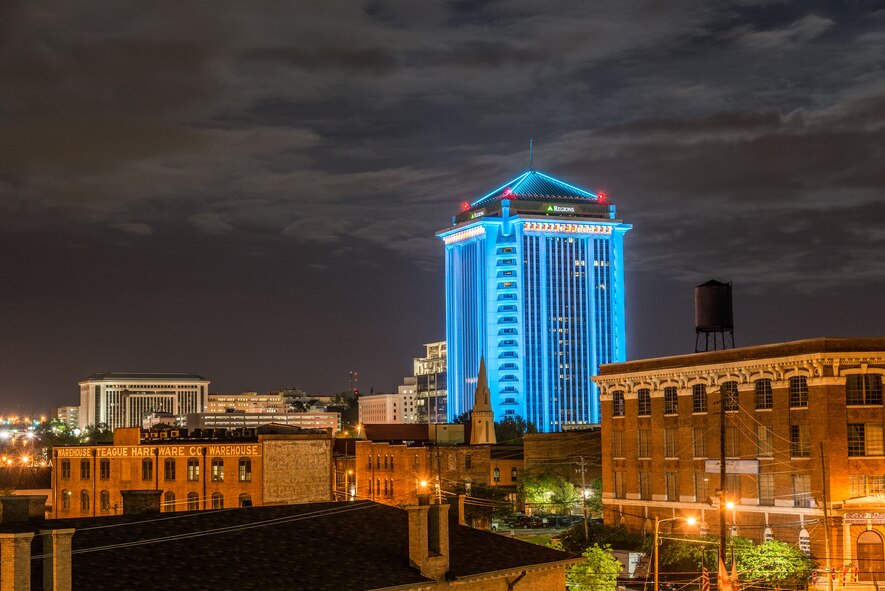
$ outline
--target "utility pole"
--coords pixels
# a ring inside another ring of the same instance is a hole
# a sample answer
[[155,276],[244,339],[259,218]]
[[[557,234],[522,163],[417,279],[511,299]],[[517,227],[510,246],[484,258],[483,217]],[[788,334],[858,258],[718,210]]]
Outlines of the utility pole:
[[824,441],[819,442],[822,483],[823,503],[825,542],[826,565],[827,587],[828,591],[833,591],[833,578],[831,574],[830,534],[830,523],[828,505],[828,477],[826,471],[824,451]]
[[575,470],[581,474],[581,489],[582,509],[583,519],[584,539],[586,545],[588,542],[588,531],[586,499],[586,489],[585,476],[587,468],[587,463],[583,455],[581,455],[577,463],[579,467]]

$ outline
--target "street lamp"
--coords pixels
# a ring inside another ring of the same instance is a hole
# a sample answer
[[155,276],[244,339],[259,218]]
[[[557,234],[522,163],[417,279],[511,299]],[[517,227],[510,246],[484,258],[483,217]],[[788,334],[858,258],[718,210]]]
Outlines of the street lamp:
[[685,521],[688,525],[692,526],[696,523],[696,519],[693,517],[675,517],[660,519],[656,514],[654,524],[654,580],[654,586],[653,591],[659,591],[659,529],[660,523],[675,521]]

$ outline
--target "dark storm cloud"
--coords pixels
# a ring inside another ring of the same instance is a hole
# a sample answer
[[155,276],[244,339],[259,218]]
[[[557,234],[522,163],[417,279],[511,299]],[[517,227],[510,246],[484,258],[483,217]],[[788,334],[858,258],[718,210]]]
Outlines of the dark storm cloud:
[[[353,365],[383,390],[408,371],[419,342],[443,338],[440,231],[459,207],[528,166],[528,138],[535,138],[535,166],[593,190],[606,189],[633,230],[627,237],[631,356],[684,351],[666,335],[679,333],[676,295],[709,278],[732,279],[752,311],[746,328],[759,340],[809,336],[802,331],[885,331],[862,323],[871,309],[863,294],[885,287],[882,251],[885,234],[872,222],[883,217],[885,106],[883,12],[858,3],[733,2],[454,1],[440,4],[393,1],[266,4],[157,2],[150,6],[84,0],[76,3],[7,2],[0,5],[0,232],[3,276],[20,290],[4,294],[2,329],[13,338],[0,353],[22,371],[0,370],[0,391],[16,389],[64,403],[80,374],[105,369],[194,369],[212,375],[221,391],[297,384],[325,391],[343,387],[337,378]],[[135,345],[95,337],[83,348],[81,320],[113,334],[122,324],[143,338]],[[37,368],[63,356],[49,394]],[[826,305],[848,310],[835,325],[820,319]],[[797,316],[768,312],[780,308],[816,315],[814,330]]]

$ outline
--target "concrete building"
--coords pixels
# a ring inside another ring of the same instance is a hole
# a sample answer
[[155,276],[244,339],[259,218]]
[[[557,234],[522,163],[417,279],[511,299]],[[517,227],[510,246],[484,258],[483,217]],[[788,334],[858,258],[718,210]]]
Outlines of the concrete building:
[[215,414],[236,411],[267,414],[272,413],[283,413],[288,411],[288,402],[281,392],[260,394],[256,392],[245,392],[238,394],[207,394],[205,413]]
[[414,375],[416,382],[418,417],[418,422],[441,423],[447,422],[447,375],[446,368],[447,350],[446,341],[425,344],[425,357],[414,358]]
[[64,406],[57,408],[56,417],[63,422],[68,429],[72,430],[80,427],[79,418],[79,406]]
[[80,383],[79,428],[103,424],[112,429],[124,427],[140,427],[145,417],[156,412],[165,412],[175,415],[205,411],[210,380],[196,374],[184,373],[144,373],[104,372],[90,375]]
[[359,413],[359,422],[365,424],[412,424],[418,422],[417,405],[417,395],[413,392],[402,392],[394,394],[378,394],[366,395],[358,397]]
[[162,493],[163,511],[188,511],[243,506],[332,501],[332,436],[328,430],[301,430],[291,427],[269,426],[241,434],[217,430],[191,435],[175,430],[148,432],[135,428],[116,429],[112,445],[57,447],[53,449],[52,517],[112,516],[122,510],[122,490],[154,490]]
[[[799,546],[828,566],[859,563],[861,579],[882,579],[885,561],[885,459],[882,382],[885,371],[885,338],[814,339],[605,365],[596,379],[602,393],[603,497],[606,523],[648,533],[653,517],[692,516],[700,520],[700,532],[718,533],[721,502],[734,502],[734,509],[726,512],[728,529],[758,542],[773,538]],[[719,456],[724,446],[726,479],[720,483]]]
[[465,203],[450,227],[436,234],[445,243],[445,265],[448,417],[450,421],[473,407],[473,397],[480,356],[485,355],[496,417],[522,416],[544,433],[599,423],[598,391],[591,379],[600,364],[625,360],[625,346],[623,236],[632,227],[616,219],[615,208],[602,193],[595,194],[531,169],[472,202]]

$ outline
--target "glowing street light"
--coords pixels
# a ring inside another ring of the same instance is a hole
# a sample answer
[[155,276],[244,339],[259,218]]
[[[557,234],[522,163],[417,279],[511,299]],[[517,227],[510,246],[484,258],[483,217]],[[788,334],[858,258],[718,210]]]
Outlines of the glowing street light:
[[693,527],[697,520],[693,517],[674,517],[662,519],[659,519],[656,514],[654,524],[654,536],[653,540],[654,544],[654,586],[653,591],[659,591],[659,528],[661,522],[682,521]]

